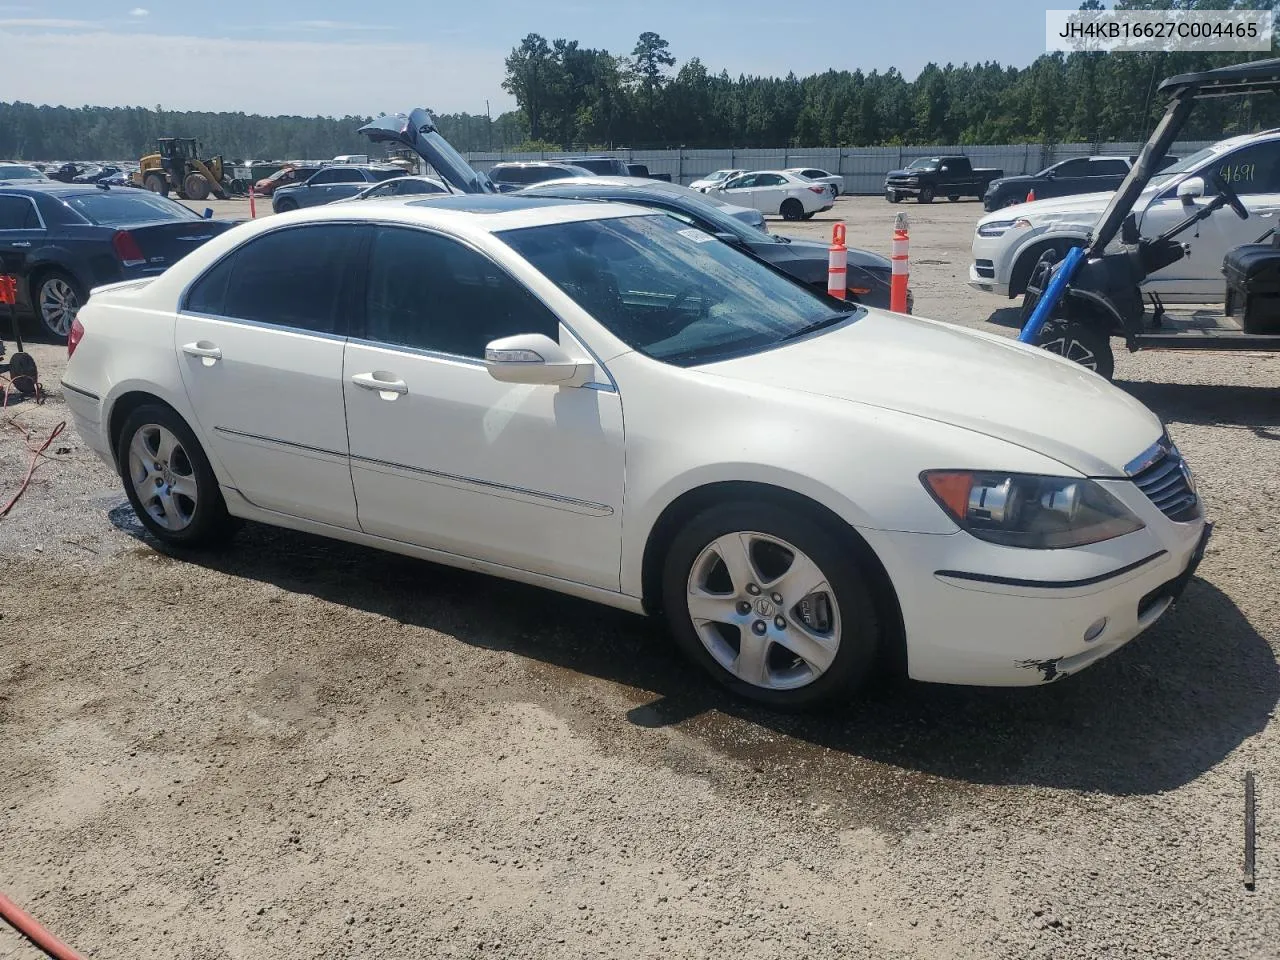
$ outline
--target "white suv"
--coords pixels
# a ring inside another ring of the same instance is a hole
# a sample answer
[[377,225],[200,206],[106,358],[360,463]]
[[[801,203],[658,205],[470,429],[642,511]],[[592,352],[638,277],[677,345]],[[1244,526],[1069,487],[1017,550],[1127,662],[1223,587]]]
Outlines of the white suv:
[[[1209,201],[1203,178],[1215,169],[1238,194],[1251,216],[1241,221],[1228,207],[1217,211],[1189,238],[1190,255],[1150,276],[1142,288],[1170,302],[1198,303],[1220,301],[1225,293],[1221,264],[1226,253],[1237,246],[1255,241],[1275,225],[1280,208],[1280,130],[1231,138],[1196,152],[1154,176],[1133,209],[1142,236],[1156,237]],[[973,239],[969,286],[1002,296],[1016,297],[1024,293],[1033,266],[1047,248],[1066,249],[1083,244],[1109,201],[1109,192],[1040,201],[1004,208],[979,219]]]

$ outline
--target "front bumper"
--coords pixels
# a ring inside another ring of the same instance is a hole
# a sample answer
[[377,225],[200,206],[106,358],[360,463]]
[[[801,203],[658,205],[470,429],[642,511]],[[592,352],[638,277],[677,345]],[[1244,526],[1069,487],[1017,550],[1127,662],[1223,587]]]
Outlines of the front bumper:
[[961,533],[944,536],[878,532],[866,533],[897,587],[906,631],[909,676],[920,681],[986,686],[1027,686],[1057,680],[1077,672],[1112,653],[1154,624],[1174,603],[1199,564],[1211,527],[1203,519],[1181,524],[1166,519],[1131,483],[1109,480],[1108,488],[1130,487],[1125,499],[1132,508],[1141,499],[1147,507],[1140,513],[1148,528],[1115,540],[1074,550],[1038,551],[996,547]]
[[992,276],[987,276],[980,269],[977,263],[970,265],[967,285],[974,289],[985,292],[1008,298],[1009,293],[1008,284],[1000,283]]

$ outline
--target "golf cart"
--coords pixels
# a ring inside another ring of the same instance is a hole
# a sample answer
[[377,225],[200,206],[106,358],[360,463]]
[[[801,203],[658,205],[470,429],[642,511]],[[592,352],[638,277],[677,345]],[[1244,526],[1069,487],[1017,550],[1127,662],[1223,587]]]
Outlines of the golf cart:
[[[1121,186],[1115,192],[1084,247],[1072,247],[1061,256],[1050,250],[1036,263],[1023,300],[1020,341],[1034,344],[1073,360],[1109,378],[1114,368],[1110,337],[1124,337],[1129,350],[1168,349],[1280,351],[1280,246],[1260,243],[1273,232],[1260,225],[1258,242],[1229,251],[1223,268],[1231,283],[1227,314],[1212,321],[1175,319],[1166,314],[1157,294],[1144,295],[1140,286],[1151,274],[1187,256],[1190,246],[1178,238],[1224,207],[1244,221],[1250,214],[1227,178],[1219,170],[1186,179],[1173,188],[1187,216],[1156,237],[1142,237],[1134,210],[1151,180],[1199,99],[1280,91],[1280,59],[1268,59],[1165,79],[1157,90],[1170,96],[1169,105]],[[1121,244],[1108,251],[1118,236]]]

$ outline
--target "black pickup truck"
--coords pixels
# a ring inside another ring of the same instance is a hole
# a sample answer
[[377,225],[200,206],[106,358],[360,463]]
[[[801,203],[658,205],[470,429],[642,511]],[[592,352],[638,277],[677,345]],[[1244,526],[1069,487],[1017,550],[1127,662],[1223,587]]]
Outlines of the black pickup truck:
[[931,203],[936,196],[945,196],[953,202],[963,197],[983,198],[991,182],[1003,176],[1003,170],[990,168],[973,168],[966,156],[917,157],[907,168],[888,172],[885,182],[885,197],[891,203],[898,203],[905,197],[914,197],[921,203]]

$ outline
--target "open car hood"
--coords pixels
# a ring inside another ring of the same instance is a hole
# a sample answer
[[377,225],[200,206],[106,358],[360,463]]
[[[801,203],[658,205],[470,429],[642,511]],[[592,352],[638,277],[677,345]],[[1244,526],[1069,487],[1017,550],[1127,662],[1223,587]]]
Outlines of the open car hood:
[[409,146],[457,190],[466,193],[496,193],[496,189],[487,176],[471,167],[466,161],[439,132],[431,114],[425,108],[415,108],[407,114],[385,115],[360,128],[359,132],[365,135],[374,143],[395,142]]

